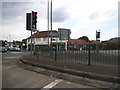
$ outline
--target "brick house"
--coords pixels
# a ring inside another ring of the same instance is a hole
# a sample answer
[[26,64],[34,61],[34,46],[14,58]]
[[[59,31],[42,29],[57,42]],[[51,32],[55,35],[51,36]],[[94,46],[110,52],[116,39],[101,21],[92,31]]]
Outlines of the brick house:
[[84,40],[78,39],[71,39],[69,43],[68,41],[68,45],[70,45],[70,50],[81,50],[85,49],[88,43]]

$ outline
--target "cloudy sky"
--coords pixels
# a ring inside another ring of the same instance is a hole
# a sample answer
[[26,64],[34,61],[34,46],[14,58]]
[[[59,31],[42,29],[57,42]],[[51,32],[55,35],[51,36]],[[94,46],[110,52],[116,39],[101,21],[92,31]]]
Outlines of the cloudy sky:
[[[101,30],[101,40],[109,40],[109,39],[114,37],[118,37],[118,3],[120,0],[53,0],[53,28],[54,30],[58,30],[58,28],[66,28],[71,29],[71,37],[72,39],[76,39],[82,36],[89,36],[87,37],[91,40],[95,40],[95,36],[96,30]],[[37,27],[40,31],[47,30],[47,1],[49,0],[20,0],[18,3],[18,0],[2,0],[0,4],[0,11],[2,12],[0,16],[1,17],[0,32],[0,39],[6,40],[8,41],[17,40],[21,40],[27,38],[29,35],[30,37],[30,31],[27,31],[26,28],[26,13],[30,13],[32,11],[37,11],[38,13],[37,17],[38,15],[37,22],[38,20]]]

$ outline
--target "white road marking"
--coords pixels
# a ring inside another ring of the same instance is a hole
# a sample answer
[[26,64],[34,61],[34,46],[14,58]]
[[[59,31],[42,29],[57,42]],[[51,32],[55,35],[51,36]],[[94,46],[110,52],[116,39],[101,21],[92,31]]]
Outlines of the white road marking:
[[13,53],[24,53],[22,52],[10,52]]
[[10,61],[6,60],[1,62],[4,63],[15,62],[17,60],[12,60]]
[[15,65],[11,65],[13,66],[3,66],[2,69],[7,69],[12,68],[17,66]]
[[41,89],[39,90],[45,90],[43,89],[47,90],[46,89],[48,90],[53,87],[55,86],[63,80],[55,80],[49,84],[45,86]]
[[3,57],[7,59],[10,58],[17,58],[15,57]]

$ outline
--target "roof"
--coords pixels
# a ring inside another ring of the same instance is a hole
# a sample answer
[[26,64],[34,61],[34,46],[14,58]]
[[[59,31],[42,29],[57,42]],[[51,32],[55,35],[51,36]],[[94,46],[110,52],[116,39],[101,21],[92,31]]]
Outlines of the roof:
[[101,43],[99,42],[101,41],[92,40],[88,43],[91,44]]
[[88,43],[84,40],[78,39],[71,39],[70,42],[70,44],[75,45],[75,44],[80,45],[86,45]]
[[12,42],[8,42],[6,43],[13,44],[13,42]]
[[[32,35],[33,36],[32,37],[39,38],[44,38],[52,35],[52,37],[58,37],[58,31],[54,30],[53,30],[51,34],[51,31],[40,31],[39,33],[39,31]],[[31,37],[31,36],[29,37],[28,38],[28,39],[32,38]]]
[[88,43],[92,44],[96,44],[96,40],[92,40]]
[[114,37],[116,38],[112,38],[108,41],[119,42],[120,42],[120,37]]

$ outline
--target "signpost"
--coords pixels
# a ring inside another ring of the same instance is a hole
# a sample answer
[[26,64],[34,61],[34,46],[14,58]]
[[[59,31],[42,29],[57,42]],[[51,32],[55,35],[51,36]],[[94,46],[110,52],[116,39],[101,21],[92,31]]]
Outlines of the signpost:
[[69,49],[70,44],[69,46],[70,42],[69,44],[70,41],[70,37],[71,31],[72,30],[63,28],[58,28],[59,38],[61,40],[68,40],[68,51]]
[[58,31],[60,40],[69,40],[70,39],[70,35],[71,33],[70,29],[58,28]]

